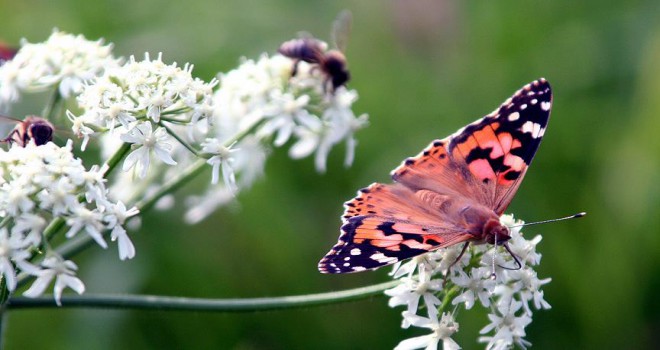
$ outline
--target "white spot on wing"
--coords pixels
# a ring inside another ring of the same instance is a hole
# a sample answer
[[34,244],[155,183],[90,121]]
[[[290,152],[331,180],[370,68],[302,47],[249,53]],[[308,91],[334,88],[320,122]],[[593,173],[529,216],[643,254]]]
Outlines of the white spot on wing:
[[396,262],[398,260],[397,258],[385,256],[383,253],[376,253],[372,255],[369,258],[376,261],[380,263],[387,264]]
[[525,110],[527,108],[527,104],[523,104],[520,106],[520,110]]
[[356,256],[356,255],[360,255],[361,254],[361,250],[358,248],[353,248],[350,252],[350,254]]
[[550,102],[545,102],[545,101],[541,103],[541,106],[542,110],[546,111],[550,110],[551,104]]
[[364,271],[367,269],[364,267],[360,266],[356,266],[352,268],[354,272],[355,271],[357,272],[360,271]]
[[532,105],[534,105],[539,101],[536,99],[532,99],[531,102]]
[[541,130],[542,130],[541,126],[540,124],[529,121],[527,121],[522,125],[521,129],[522,133],[531,133],[534,138],[538,138],[538,137],[542,136]]
[[513,112],[515,113],[511,113],[508,117],[508,120],[512,122],[518,120],[520,116],[521,115],[517,112]]

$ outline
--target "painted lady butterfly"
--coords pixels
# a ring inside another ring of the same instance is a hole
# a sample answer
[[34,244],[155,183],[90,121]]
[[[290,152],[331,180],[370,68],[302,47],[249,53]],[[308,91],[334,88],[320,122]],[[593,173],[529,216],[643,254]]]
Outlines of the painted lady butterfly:
[[501,245],[508,249],[507,242],[510,238],[508,228],[500,223],[499,218],[513,198],[540,144],[548,122],[552,100],[551,86],[542,78],[523,87],[493,112],[444,139],[435,141],[416,157],[407,159],[392,172],[393,184],[375,183],[359,191],[357,197],[346,203],[339,241],[319,263],[318,268],[321,273],[347,273],[374,269],[434,250],[464,242],[464,251],[470,243],[481,244],[485,243]]

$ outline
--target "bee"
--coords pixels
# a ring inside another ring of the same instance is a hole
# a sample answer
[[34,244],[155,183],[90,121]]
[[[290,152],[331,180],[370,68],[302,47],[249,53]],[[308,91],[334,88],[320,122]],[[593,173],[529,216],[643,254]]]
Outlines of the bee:
[[51,123],[44,119],[36,116],[27,116],[24,120],[20,120],[5,116],[1,117],[18,123],[5,139],[0,140],[0,142],[12,143],[15,142],[22,147],[23,147],[31,141],[29,140],[34,140],[35,145],[42,145],[52,141],[55,127]]
[[327,50],[327,46],[324,42],[309,36],[291,40],[283,43],[278,50],[279,53],[294,60],[294,64],[292,72],[292,76],[296,75],[299,61],[304,61],[316,65],[326,76],[326,80],[324,86],[326,90],[329,84],[333,93],[338,88],[346,84],[350,78],[350,74],[347,68],[347,63],[344,53],[351,27],[352,17],[350,11],[342,11],[334,22],[331,34],[336,49]]

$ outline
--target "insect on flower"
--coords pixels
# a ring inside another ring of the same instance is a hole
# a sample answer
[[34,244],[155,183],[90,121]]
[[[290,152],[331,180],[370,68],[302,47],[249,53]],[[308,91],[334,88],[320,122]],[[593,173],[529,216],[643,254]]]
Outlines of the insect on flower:
[[522,265],[506,243],[511,238],[509,228],[500,222],[500,217],[511,202],[541,142],[548,123],[552,101],[550,84],[542,78],[523,87],[491,114],[466,126],[447,138],[434,141],[416,157],[408,158],[392,172],[393,184],[375,183],[359,191],[357,197],[345,203],[342,231],[337,243],[319,263],[318,268],[321,273],[348,273],[374,269],[435,250],[462,243],[463,247],[457,263],[470,243],[503,246],[513,258],[518,268]]
[[350,78],[350,74],[347,68],[347,62],[344,54],[346,47],[351,26],[352,16],[349,11],[343,11],[338,16],[333,25],[331,36],[336,49],[328,50],[325,43],[310,36],[306,36],[288,41],[282,44],[278,50],[279,53],[287,57],[294,59],[294,64],[292,72],[292,76],[296,75],[299,61],[303,61],[314,64],[326,75],[326,86],[330,84],[332,93],[338,88],[346,84]]
[[6,116],[0,116],[0,118],[18,123],[5,139],[0,140],[2,142],[11,143],[15,142],[19,145],[23,147],[31,140],[34,140],[36,145],[42,145],[52,141],[53,137],[54,127],[51,123],[41,117],[33,116],[28,116],[23,120],[21,120]]

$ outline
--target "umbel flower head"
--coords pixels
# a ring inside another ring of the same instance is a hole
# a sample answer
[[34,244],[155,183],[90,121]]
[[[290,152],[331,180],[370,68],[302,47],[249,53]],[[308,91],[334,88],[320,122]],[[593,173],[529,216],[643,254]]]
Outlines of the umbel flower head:
[[[279,54],[274,55],[262,54],[257,60],[244,59],[239,67],[219,76],[220,85],[214,96],[215,113],[209,130],[202,145],[203,151],[211,156],[208,162],[213,168],[212,185],[217,184],[221,170],[224,182],[206,191],[204,195],[189,201],[194,203],[186,214],[187,221],[192,223],[200,221],[217,207],[232,199],[241,188],[247,188],[263,171],[264,163],[271,147],[282,147],[290,143],[289,154],[291,158],[298,159],[313,155],[315,167],[319,172],[325,172],[328,155],[332,148],[342,142],[346,145],[345,165],[350,166],[353,161],[356,142],[354,133],[367,125],[367,114],[356,116],[351,107],[357,99],[357,92],[343,86],[328,92],[326,75],[313,64],[297,62],[296,74],[293,75],[295,60]],[[245,133],[250,134],[237,142],[232,141],[234,135]]]
[[46,41],[41,43],[30,43],[23,39],[20,49],[12,59],[0,66],[0,109],[6,109],[8,104],[17,100],[22,92],[38,92],[57,86],[61,96],[65,98],[76,95],[80,92],[84,82],[102,74],[105,70],[118,65],[119,60],[112,56],[112,45],[104,45],[102,40],[90,41],[81,35],[71,35],[56,29]]
[[[113,231],[113,239],[119,240],[119,258],[132,258],[136,252],[123,227],[127,218],[138,213],[136,208],[127,210],[123,203],[108,199],[103,177],[107,168],[95,166],[88,170],[84,168],[80,159],[74,157],[72,153],[72,144],[70,140],[64,148],[53,143],[37,146],[30,141],[24,148],[14,144],[8,151],[0,150],[0,215],[2,219],[0,230],[0,272],[7,281],[7,288],[12,292],[16,287],[16,274],[19,270],[38,277],[25,295],[33,297],[40,295],[52,279],[56,279],[54,294],[58,303],[64,286],[68,286],[81,294],[85,287],[75,276],[76,265],[51,251],[44,231],[48,222],[57,217],[63,218],[67,229],[64,237],[69,238],[82,234],[89,235],[100,247],[107,248],[107,243],[103,236],[104,231]],[[37,266],[30,262],[36,252],[44,251],[47,257]]]
[[77,99],[79,107],[84,112],[77,116],[71,111],[66,112],[73,125],[73,132],[84,138],[82,146],[83,150],[92,135],[97,131],[104,131],[116,134],[123,141],[133,145],[133,151],[124,162],[124,170],[136,169],[139,177],[144,178],[149,167],[152,152],[165,164],[173,165],[177,163],[172,157],[173,146],[170,135],[162,125],[161,121],[193,128],[213,114],[213,105],[212,90],[217,83],[216,79],[208,83],[192,76],[193,65],[187,64],[179,68],[176,62],[168,65],[163,62],[160,53],[154,60],[146,53],[144,60],[138,61],[133,56],[124,64],[105,71],[103,75],[86,84]]
[[261,139],[272,140],[273,146],[280,147],[292,138],[296,140],[288,152],[292,158],[302,158],[314,153],[316,169],[321,172],[325,171],[327,156],[331,148],[339,142],[347,141],[346,166],[352,163],[355,144],[353,133],[367,124],[367,114],[356,117],[351,108],[357,97],[356,91],[340,87],[330,94],[325,87],[327,77],[315,65],[304,62],[298,62],[296,76],[291,76],[295,61],[282,55],[269,56],[264,54],[257,60],[246,60],[236,69],[220,76],[221,85],[216,94],[218,137],[222,139],[228,131],[242,130],[260,124],[256,133]]
[[[486,343],[486,349],[508,349],[516,345],[524,349],[531,344],[524,339],[525,329],[532,321],[533,310],[549,309],[550,305],[543,297],[542,286],[550,282],[551,278],[539,279],[533,267],[540,263],[540,254],[536,252],[536,245],[542,240],[540,235],[527,241],[520,232],[521,221],[515,221],[512,215],[503,215],[499,220],[510,229],[509,246],[523,266],[519,269],[510,270],[501,267],[515,266],[513,257],[488,245],[471,245],[457,262],[462,247],[456,246],[445,248],[416,257],[405,263],[395,265],[392,275],[402,283],[384,293],[390,297],[390,307],[404,305],[406,309],[403,314],[402,328],[413,326],[432,329],[432,334],[403,340],[396,349],[436,349],[442,339],[444,349],[457,349],[458,345],[449,337],[459,329],[457,319],[461,304],[467,311],[477,304],[489,311],[488,318],[491,322],[481,330],[478,341]],[[495,265],[496,280],[492,278]],[[448,282],[443,286],[444,278]]]

